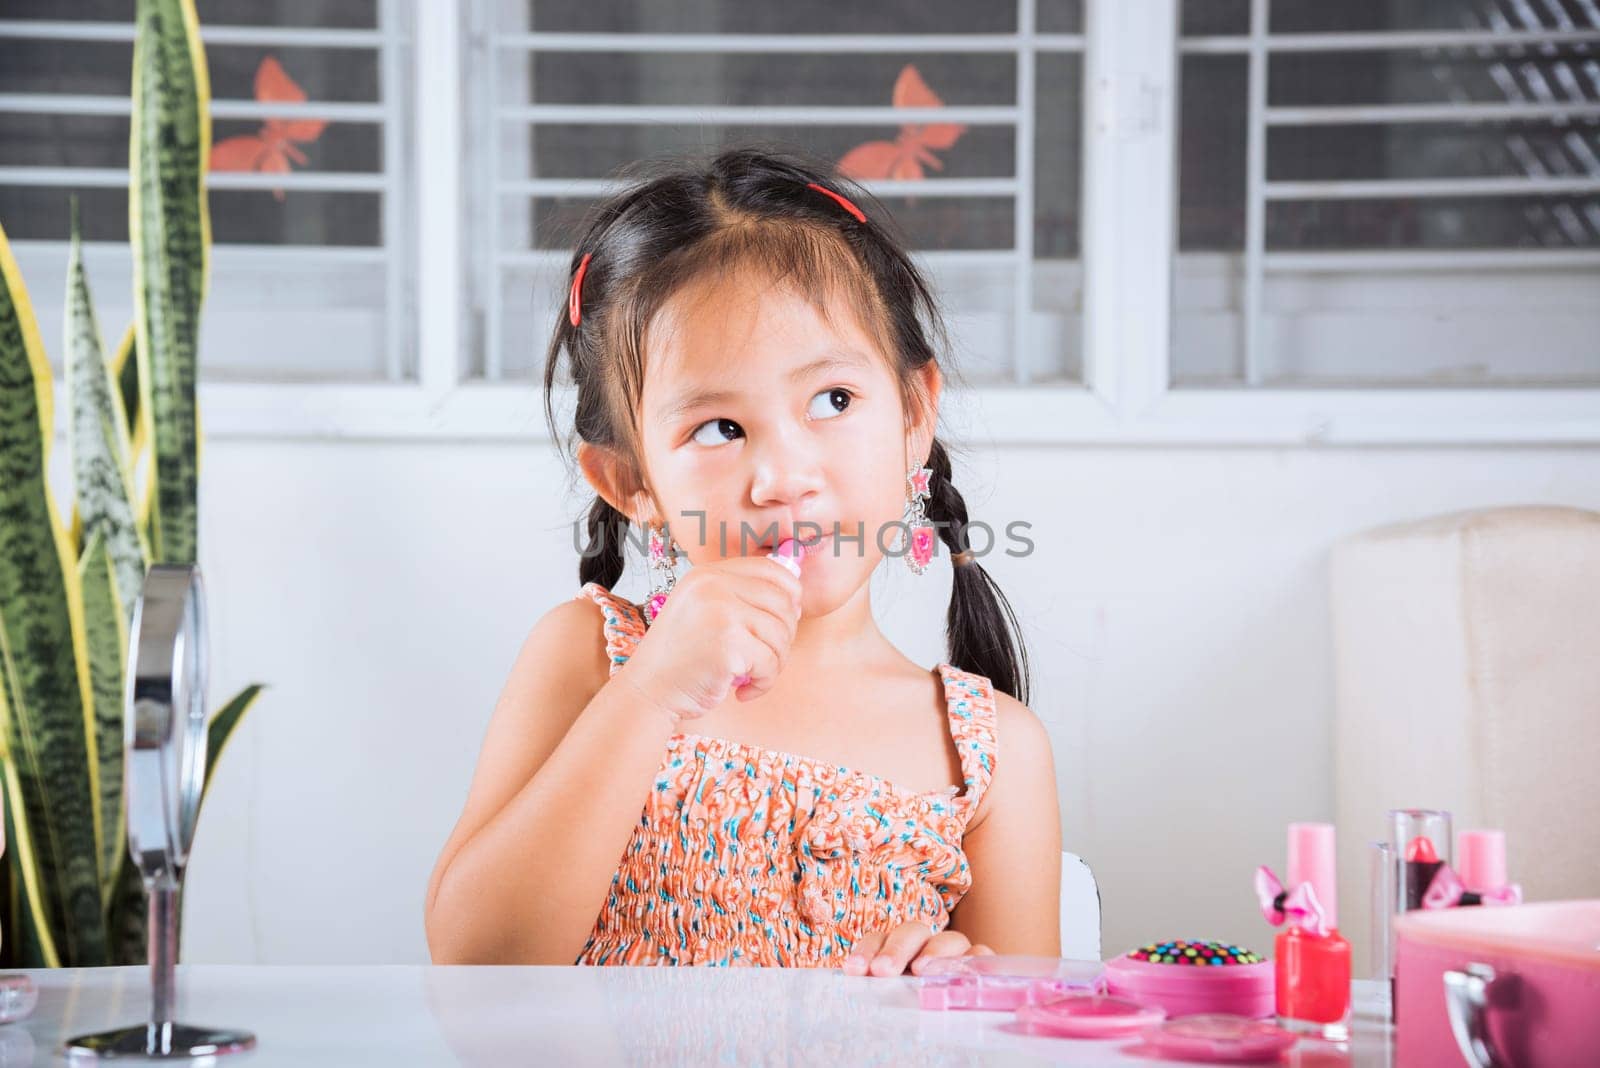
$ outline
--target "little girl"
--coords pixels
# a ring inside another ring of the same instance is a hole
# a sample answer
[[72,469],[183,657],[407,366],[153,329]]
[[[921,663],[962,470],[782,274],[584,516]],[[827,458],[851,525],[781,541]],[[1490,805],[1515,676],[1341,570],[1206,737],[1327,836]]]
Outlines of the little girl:
[[[678,164],[595,208],[573,256],[568,303],[551,339],[545,379],[546,416],[562,356],[576,394],[577,460],[594,491],[578,593],[543,616],[528,635],[492,717],[464,811],[440,855],[427,892],[426,932],[435,962],[836,966],[849,975],[897,975],[937,957],[997,952],[1059,955],[1060,817],[1048,736],[1027,706],[1027,661],[1008,605],[966,543],[967,511],[944,446],[933,434],[942,379],[930,338],[940,334],[934,298],[879,206],[839,177],[795,158],[747,149],[725,152],[704,168]],[[876,627],[868,580],[883,557],[922,574],[935,532],[954,554],[947,661],[930,670],[907,660]],[[641,606],[614,593],[633,523],[649,533],[654,595]],[[675,574],[680,548],[693,567]]]

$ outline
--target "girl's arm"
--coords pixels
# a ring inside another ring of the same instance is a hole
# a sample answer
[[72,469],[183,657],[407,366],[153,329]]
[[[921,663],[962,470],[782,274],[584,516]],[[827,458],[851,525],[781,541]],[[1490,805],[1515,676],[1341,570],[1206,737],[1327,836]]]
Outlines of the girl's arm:
[[972,874],[972,886],[954,910],[949,929],[961,932],[971,943],[992,948],[994,952],[1058,957],[1060,953],[1059,909],[1061,850],[1059,802],[1049,736],[1033,712],[1007,694],[996,693],[998,747],[993,777],[962,843]]
[[675,718],[649,701],[623,671],[609,678],[599,610],[592,602],[574,599],[551,610],[531,629],[492,715],[463,813],[442,850],[430,880],[425,907],[425,929],[434,963],[513,963],[570,964],[577,958],[605,901],[611,881],[645,803]]

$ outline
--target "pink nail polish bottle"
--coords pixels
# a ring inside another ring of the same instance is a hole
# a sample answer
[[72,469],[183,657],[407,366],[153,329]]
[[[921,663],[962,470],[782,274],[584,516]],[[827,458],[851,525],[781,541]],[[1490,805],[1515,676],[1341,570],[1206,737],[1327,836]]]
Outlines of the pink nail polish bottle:
[[1280,1025],[1287,1029],[1332,1040],[1345,1040],[1349,1034],[1351,979],[1351,946],[1337,930],[1335,847],[1335,828],[1327,823],[1290,823],[1288,835],[1287,884],[1293,886],[1309,882],[1324,910],[1328,933],[1319,935],[1292,925],[1279,934],[1275,942],[1276,1010]]

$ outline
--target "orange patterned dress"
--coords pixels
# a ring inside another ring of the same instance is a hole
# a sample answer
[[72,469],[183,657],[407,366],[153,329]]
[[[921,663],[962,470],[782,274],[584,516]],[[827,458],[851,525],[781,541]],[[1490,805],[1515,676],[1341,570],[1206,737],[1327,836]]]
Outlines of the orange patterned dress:
[[[820,967],[839,965],[857,937],[906,922],[923,921],[937,934],[973,882],[961,845],[964,832],[992,778],[997,747],[994,700],[989,679],[940,663],[949,724],[960,757],[965,787],[915,793],[880,777],[806,757],[721,738],[678,732],[670,737],[650,795],[577,964],[762,965]],[[590,581],[576,594],[601,606],[611,674],[621,668],[647,629],[643,608]]]

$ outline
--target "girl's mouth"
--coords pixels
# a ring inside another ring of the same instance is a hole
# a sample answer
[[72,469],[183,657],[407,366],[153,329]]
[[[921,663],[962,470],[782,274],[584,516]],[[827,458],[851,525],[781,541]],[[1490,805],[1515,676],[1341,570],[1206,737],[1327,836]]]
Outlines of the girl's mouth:
[[804,557],[809,559],[820,555],[829,543],[830,535],[824,535],[811,540],[802,540],[801,545]]
[[[801,549],[802,557],[808,559],[818,556],[831,544],[831,534],[825,534],[819,535],[811,534],[803,538],[795,538]],[[774,551],[778,542],[766,542],[756,547],[756,552],[761,555],[766,555]]]

